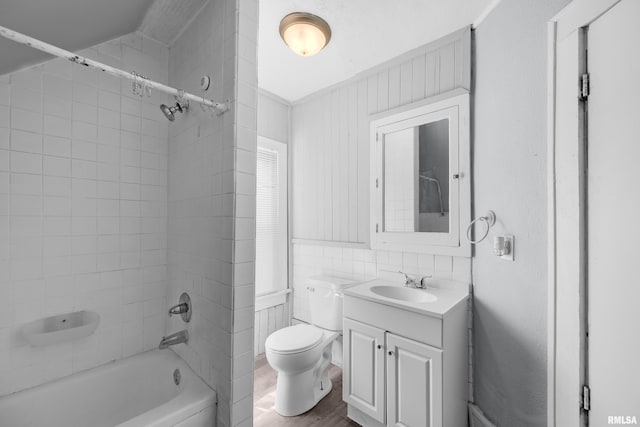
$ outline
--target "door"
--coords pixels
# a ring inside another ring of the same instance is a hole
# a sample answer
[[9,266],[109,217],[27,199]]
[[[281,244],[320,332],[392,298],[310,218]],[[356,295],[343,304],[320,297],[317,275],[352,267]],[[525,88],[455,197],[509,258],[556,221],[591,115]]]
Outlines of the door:
[[382,423],[385,422],[385,397],[384,334],[383,330],[345,318],[343,330],[344,361],[343,370],[343,400],[349,404]]
[[640,15],[640,0],[624,0],[588,26],[588,66],[591,84],[591,92],[588,99],[588,273],[588,380],[591,390],[591,409],[589,413],[589,426],[640,423],[640,363],[640,269],[640,134],[640,29],[638,22]]
[[387,426],[420,427],[442,426],[442,351],[438,349],[393,334],[387,333]]

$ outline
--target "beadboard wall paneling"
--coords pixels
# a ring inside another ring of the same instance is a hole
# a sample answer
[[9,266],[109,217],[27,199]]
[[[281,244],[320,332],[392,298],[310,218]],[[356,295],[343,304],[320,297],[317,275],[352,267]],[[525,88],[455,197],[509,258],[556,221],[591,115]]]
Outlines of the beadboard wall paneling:
[[289,310],[289,301],[287,303],[267,308],[256,312],[255,316],[254,337],[255,341],[254,352],[255,355],[261,354],[265,352],[265,341],[270,334],[289,325],[290,321]]
[[309,241],[367,243],[369,239],[369,116],[459,88],[470,89],[470,29],[466,28],[435,42],[410,52],[343,83],[306,98],[294,104],[292,110],[292,133],[291,138],[293,169],[291,175],[293,211],[293,238]]

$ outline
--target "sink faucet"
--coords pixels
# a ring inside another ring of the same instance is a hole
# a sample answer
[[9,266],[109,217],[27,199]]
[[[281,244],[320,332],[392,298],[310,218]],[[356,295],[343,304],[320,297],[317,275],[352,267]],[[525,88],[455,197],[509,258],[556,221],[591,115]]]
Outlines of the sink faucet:
[[401,271],[397,271],[400,273],[404,275],[405,277],[405,281],[404,286],[407,287],[412,287],[420,289],[426,289],[427,285],[425,278],[426,279],[433,277],[431,276],[424,276],[419,279],[417,279],[408,275],[408,274]]
[[161,349],[167,348],[170,346],[175,345],[181,343],[187,343],[189,339],[189,334],[187,330],[183,330],[178,332],[171,334],[162,338],[158,348]]

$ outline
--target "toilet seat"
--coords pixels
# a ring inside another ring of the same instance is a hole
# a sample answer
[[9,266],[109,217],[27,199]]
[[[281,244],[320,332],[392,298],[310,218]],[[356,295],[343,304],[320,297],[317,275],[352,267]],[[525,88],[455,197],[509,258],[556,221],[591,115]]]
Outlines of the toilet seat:
[[271,334],[267,339],[265,343],[265,347],[278,354],[291,354],[300,353],[311,349],[318,345],[321,341],[324,333],[318,328],[310,325],[302,324],[282,328]]

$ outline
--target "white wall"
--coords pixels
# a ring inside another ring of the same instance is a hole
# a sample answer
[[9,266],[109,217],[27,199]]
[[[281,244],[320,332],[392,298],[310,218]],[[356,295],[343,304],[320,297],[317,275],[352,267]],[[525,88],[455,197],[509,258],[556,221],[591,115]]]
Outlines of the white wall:
[[369,242],[369,174],[370,116],[459,88],[470,88],[470,29],[464,29],[449,36],[405,54],[339,85],[322,91],[294,104],[292,112],[292,168],[291,181],[293,188],[293,238],[316,241],[362,243]]
[[293,259],[293,318],[309,322],[308,304],[305,289],[305,278],[317,274],[337,275],[362,280],[375,277],[388,277],[398,281],[403,277],[396,272],[400,269],[414,275],[432,275],[442,278],[452,278],[471,283],[470,259],[447,256],[421,255],[409,252],[370,251],[364,248],[369,238],[369,129],[370,115],[379,113],[449,91],[458,87],[468,88],[470,84],[470,35],[467,29],[405,54],[336,87],[328,89],[294,104],[292,114],[292,137],[293,233],[294,242]]
[[289,143],[289,132],[290,124],[289,118],[291,107],[289,102],[267,91],[260,90],[258,94],[257,131],[259,136],[265,137],[271,139],[287,144]]
[[[252,425],[255,219],[256,117],[257,88],[256,65],[257,2],[228,0],[211,0],[170,49],[169,75],[171,85],[199,94],[200,77],[206,73],[212,80],[211,88],[204,96],[220,101],[228,99],[232,101],[231,110],[220,116],[193,105],[188,113],[179,115],[170,127],[169,174],[169,303],[176,303],[181,292],[188,291],[192,298],[194,310],[191,322],[187,327],[190,333],[190,343],[173,347],[218,394],[218,426]],[[178,316],[167,320],[166,332],[170,333],[186,328]]]
[[546,24],[569,0],[534,2],[523,0],[505,0],[500,3],[475,32],[474,96],[473,137],[474,199],[476,216],[490,209],[496,212],[498,222],[488,237],[506,231],[516,235],[515,262],[507,262],[493,256],[490,240],[477,246],[474,261],[474,321],[475,395],[477,403],[491,420],[499,425],[537,426],[546,425],[547,262],[546,129]]
[[396,272],[401,270],[414,275],[431,275],[437,278],[455,280],[471,284],[471,259],[467,258],[391,251],[378,251],[348,247],[311,245],[307,244],[294,244],[293,256],[294,276],[294,290],[293,317],[308,322],[310,321],[308,304],[304,281],[308,277],[316,275],[325,275],[352,278],[356,281],[362,281],[378,277],[393,279],[399,283],[405,277]]
[[[156,347],[162,335],[165,313],[166,265],[167,123],[157,108],[167,97],[156,92],[144,99],[132,94],[131,83],[58,59],[0,77],[0,300],[4,303],[0,315],[0,396]],[[108,64],[133,70],[161,82],[167,82],[168,50],[161,45],[135,33],[85,50],[81,54]],[[92,336],[74,342],[45,347],[31,347],[19,331],[23,324],[43,317],[85,309],[96,310],[101,316],[101,324]]]
[[[141,100],[131,94],[131,83],[61,61],[55,61],[0,78],[0,296],[8,308],[0,312],[0,395],[157,346],[162,335],[185,328],[178,317],[167,318],[167,309],[184,289],[192,293],[195,314],[190,326],[191,342],[174,347],[196,372],[218,392],[218,426],[250,426],[252,422],[255,217],[256,121],[257,86],[256,69],[257,1],[218,0],[209,2],[169,51],[157,43],[133,34],[81,53],[198,94],[201,74],[211,75],[213,88],[205,95],[216,100],[231,100],[231,110],[219,117],[192,104],[189,113],[179,115],[171,126],[157,107],[175,100],[157,93]],[[75,343],[40,349],[28,347],[18,332],[21,324],[46,315],[89,308],[102,314],[102,323],[94,336]],[[171,282],[167,292],[167,263]]]
[[[261,89],[258,94],[257,129],[258,136],[267,138],[288,144],[289,140],[289,126],[290,104],[285,100]],[[254,355],[265,353],[264,344],[268,336],[275,331],[284,327],[289,326],[290,320],[290,295],[287,294],[285,303],[262,309],[255,312],[254,337]]]

